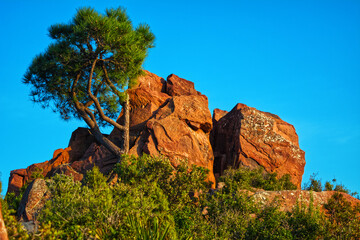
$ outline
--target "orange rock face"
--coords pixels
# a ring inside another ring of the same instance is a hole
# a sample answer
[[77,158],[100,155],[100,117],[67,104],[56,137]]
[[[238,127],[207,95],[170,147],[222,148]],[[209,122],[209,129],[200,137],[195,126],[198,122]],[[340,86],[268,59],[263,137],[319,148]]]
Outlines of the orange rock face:
[[[194,83],[172,74],[165,80],[152,73],[145,71],[146,75],[139,78],[137,85],[128,91],[130,102],[130,154],[139,155],[146,153],[152,155],[163,155],[169,158],[175,167],[180,159],[187,159],[190,164],[195,164],[209,169],[209,180],[215,183],[215,179],[212,172],[214,159],[209,137],[212,126],[211,114],[208,108],[208,98],[194,89]],[[43,176],[49,177],[57,173],[63,173],[73,176],[75,180],[81,180],[85,172],[94,166],[98,166],[101,172],[108,173],[119,160],[104,147],[99,145],[87,128],[79,128],[72,134],[68,148],[56,150],[52,159],[42,163],[34,164],[25,169],[13,170],[11,174],[8,192],[17,192],[26,183],[32,180],[31,175],[40,170]],[[118,145],[122,146],[122,133],[115,128],[108,138]],[[122,112],[117,121],[122,123]]]
[[[140,78],[137,87],[129,90],[130,102],[130,117],[131,121],[130,126],[130,154],[139,156],[144,153],[151,155],[163,155],[169,158],[175,167],[178,163],[178,159],[187,159],[189,163],[205,167],[210,171],[209,176],[209,180],[216,183],[212,172],[213,160],[212,148],[209,140],[209,136],[212,126],[211,114],[208,108],[208,98],[194,89],[194,84],[175,75],[170,75],[166,82],[162,79],[153,74],[148,74],[148,76]],[[110,135],[110,139],[120,142],[122,138],[120,131],[114,130]],[[122,114],[117,121],[122,122]]]
[[305,153],[299,148],[298,137],[293,126],[283,121],[277,116],[273,114],[260,111],[242,104],[237,104],[229,113],[219,112],[213,115],[219,119],[214,121],[214,127],[212,133],[212,140],[215,159],[214,168],[214,172],[221,175],[224,170],[230,166],[237,167],[244,166],[254,168],[261,166],[268,172],[277,172],[279,177],[285,174],[290,174],[293,183],[300,188],[305,164]]
[[40,163],[32,164],[28,168],[24,169],[20,169],[11,171],[10,175],[8,188],[8,192],[14,192],[17,194],[24,185],[31,182],[38,173],[45,177],[49,177],[56,173],[60,172],[74,176],[76,180],[82,179],[82,175],[74,171],[69,169],[65,171],[63,165],[68,164],[80,158],[94,140],[94,139],[87,129],[83,128],[79,128],[73,132],[73,133],[69,143],[69,147],[62,149],[58,149],[54,151],[53,157],[51,160]]
[[[209,180],[215,183],[214,170],[217,175],[221,175],[228,166],[242,166],[253,167],[262,166],[267,172],[277,172],[279,176],[290,174],[294,183],[300,188],[305,163],[304,153],[299,147],[297,135],[293,126],[283,121],[275,115],[259,111],[255,109],[239,103],[230,113],[216,109],[212,118],[208,106],[208,98],[194,89],[194,83],[172,74],[166,80],[145,70],[145,75],[140,77],[136,85],[128,91],[130,102],[130,154],[139,155],[144,153],[152,155],[163,155],[169,158],[175,167],[180,159],[187,159],[189,163],[204,167],[209,169]],[[41,173],[44,177],[50,177],[56,173],[63,173],[73,176],[75,180],[81,180],[85,172],[94,166],[98,166],[103,173],[108,173],[119,160],[104,147],[98,144],[88,129],[79,127],[71,136],[68,148],[56,150],[52,159],[42,163],[34,164],[25,169],[13,170],[10,177],[8,192],[18,192],[21,187],[32,180],[32,175]],[[122,146],[122,133],[116,129],[107,137],[117,145]],[[117,122],[123,123],[123,116],[121,112]]]

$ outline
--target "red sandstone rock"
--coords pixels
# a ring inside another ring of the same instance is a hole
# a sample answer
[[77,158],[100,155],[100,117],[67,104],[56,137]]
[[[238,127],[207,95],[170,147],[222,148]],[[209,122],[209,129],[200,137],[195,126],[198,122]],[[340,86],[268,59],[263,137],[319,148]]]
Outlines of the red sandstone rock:
[[[159,109],[170,97],[170,96],[165,93],[157,91],[146,87],[146,84],[142,84],[143,87],[132,89],[128,91],[130,102],[130,129],[131,127],[130,136],[130,147],[134,144],[135,140],[144,129],[147,120],[154,116],[155,111]],[[118,145],[121,145],[122,137],[122,132],[114,128],[112,132],[109,137],[112,141]],[[121,124],[123,124],[123,114],[121,113],[117,121]]]
[[44,207],[46,200],[50,198],[50,193],[48,188],[44,179],[35,179],[28,187],[25,192],[22,198],[17,214],[20,219],[26,221],[32,221],[36,219],[36,216],[39,211]]
[[149,89],[156,92],[165,92],[166,87],[166,83],[164,79],[146,70],[144,70],[145,75],[142,76],[137,79],[137,83],[136,85],[132,87],[132,89],[141,88]]
[[[211,145],[209,141],[209,133],[212,127],[211,113],[208,108],[208,102],[207,97],[196,91],[192,82],[180,78],[174,75],[170,75],[166,83],[160,78],[153,74],[148,74],[140,79],[140,83],[134,88],[129,90],[130,104],[130,154],[139,156],[144,153],[152,155],[164,155],[169,158],[175,167],[178,159],[188,158],[189,163],[203,166],[210,170],[209,179],[213,182],[215,182],[212,172],[212,167],[213,157]],[[110,135],[110,139],[119,144],[121,143],[122,133],[115,129]],[[117,121],[122,123],[122,113]],[[166,94],[162,87],[166,85]]]
[[0,240],[8,240],[8,236],[5,224],[3,218],[2,214],[2,210],[1,201],[0,202]]
[[84,174],[95,166],[99,167],[100,171],[105,174],[109,172],[118,161],[118,159],[113,155],[103,146],[98,145],[97,143],[93,143],[86,152],[83,157],[79,160],[74,162],[70,165],[76,172]]
[[[130,150],[129,154],[138,155],[145,153],[152,155],[164,155],[169,158],[175,167],[177,164],[177,159],[188,159],[189,163],[202,166],[210,170],[209,180],[215,182],[212,172],[213,157],[211,145],[209,139],[209,134],[212,127],[211,113],[208,108],[208,102],[207,97],[196,91],[192,82],[180,78],[174,75],[170,75],[166,84],[166,93],[162,93],[164,84],[160,78],[152,74],[142,78],[140,83],[137,88],[129,89],[130,105]],[[110,134],[110,138],[119,144],[122,138],[121,132],[115,130]],[[157,84],[151,84],[159,87],[149,88],[146,79],[151,83],[157,78]],[[121,115],[117,122],[122,122]]]
[[195,90],[194,87],[194,83],[184,79],[180,78],[177,76],[173,74],[172,74],[168,76],[166,84],[166,93],[171,96],[193,95],[201,95],[201,93]]
[[202,95],[195,95],[193,96],[183,96],[175,97],[168,102],[165,106],[158,110],[155,116],[146,123],[146,131],[130,150],[131,154],[139,155],[144,152],[151,155],[163,155],[169,158],[173,165],[177,166],[179,159],[187,159],[189,163],[204,167],[210,170],[209,180],[216,183],[212,173],[213,155],[211,145],[209,139],[209,133],[212,125],[210,112],[207,106],[207,98]]
[[53,169],[52,170],[49,174],[49,176],[54,176],[56,174],[65,174],[65,175],[73,177],[74,181],[81,181],[83,178],[83,174],[80,173],[76,171],[70,166],[66,164],[62,164],[64,165],[60,165]]
[[68,147],[71,147],[71,151],[69,151],[69,162],[73,162],[80,159],[84,154],[86,151],[90,146],[90,145],[96,141],[94,136],[93,136],[88,128],[84,128],[78,127],[72,134],[69,143]]
[[305,153],[299,148],[298,137],[293,126],[283,121],[277,116],[273,114],[260,111],[242,104],[237,104],[232,110],[217,121],[214,121],[214,127],[212,133],[212,140],[215,158],[214,169],[214,173],[221,174],[226,167],[233,166],[237,167],[242,166],[253,168],[261,166],[268,172],[277,172],[279,177],[285,174],[290,174],[293,183],[300,188],[305,164]]
[[[50,177],[59,171],[72,176],[76,179],[82,179],[82,175],[69,168],[68,166],[65,172],[65,168],[61,168],[62,165],[68,164],[80,159],[84,155],[86,150],[90,147],[91,144],[95,142],[95,139],[87,128],[77,128],[72,134],[71,138],[69,142],[69,147],[65,149],[58,149],[54,151],[53,157],[51,160],[40,163],[30,165],[27,169],[20,169],[11,171],[10,175],[8,188],[8,192],[14,192],[18,195],[20,188],[34,179],[32,175],[35,173],[39,173],[46,177]],[[62,170],[56,171],[59,166]]]
[[17,195],[19,192],[21,187],[35,179],[33,177],[34,173],[43,175],[45,177],[49,177],[49,173],[55,168],[60,165],[69,163],[69,152],[71,151],[71,147],[64,149],[56,149],[51,160],[42,163],[32,164],[28,168],[24,169],[20,169],[11,171],[10,175],[9,182],[8,192],[15,192]]
[[217,122],[229,112],[216,108],[215,110],[214,108],[213,115],[213,122]]
[[[189,163],[205,167],[210,170],[209,179],[214,182],[213,169],[220,175],[227,166],[238,166],[242,165],[251,167],[262,166],[269,172],[276,172],[281,176],[288,173],[292,176],[294,184],[300,186],[305,163],[303,151],[299,148],[297,135],[293,126],[283,121],[275,115],[267,113],[239,104],[229,113],[216,109],[212,120],[208,107],[207,97],[194,89],[194,84],[173,74],[168,77],[167,81],[145,70],[146,75],[139,78],[136,86],[128,91],[130,98],[130,154],[140,155],[144,153],[155,155],[164,155],[170,158],[175,167],[178,158],[187,158]],[[83,173],[95,166],[99,166],[101,172],[105,173],[109,171],[118,160],[107,149],[97,144],[89,131],[83,128],[79,128],[73,134],[68,148],[55,151],[53,159],[44,163],[34,164],[26,169],[15,170],[11,172],[8,192],[17,191],[27,182],[31,180],[31,176],[36,170],[41,169],[44,176],[50,177],[56,172],[63,172],[72,176],[76,179],[81,179]],[[122,146],[122,133],[115,129],[108,137],[118,146]],[[217,158],[213,167],[214,157],[212,147]],[[210,145],[209,136],[211,128],[212,143]],[[118,122],[123,122],[121,113]]]

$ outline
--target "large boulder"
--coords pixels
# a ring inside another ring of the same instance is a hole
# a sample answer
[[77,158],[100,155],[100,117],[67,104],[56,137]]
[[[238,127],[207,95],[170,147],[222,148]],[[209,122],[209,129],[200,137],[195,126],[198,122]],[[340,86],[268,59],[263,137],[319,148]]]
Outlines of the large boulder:
[[[129,154],[140,156],[144,153],[151,155],[163,155],[169,158],[173,166],[177,166],[179,158],[188,160],[189,164],[194,164],[209,169],[209,180],[215,183],[215,179],[212,172],[213,164],[213,155],[209,137],[212,126],[211,114],[208,108],[208,98],[194,89],[194,83],[172,74],[165,81],[161,78],[147,72],[146,76],[140,78],[137,87],[129,90],[130,106],[130,149]],[[116,129],[110,134],[109,138],[121,145],[122,137],[122,133]],[[123,115],[121,112],[118,122],[123,123]]]
[[226,168],[231,167],[239,167],[243,166],[251,168],[263,167],[269,173],[276,172],[279,177],[289,173],[293,183],[300,188],[305,164],[305,153],[300,149],[297,135],[295,129],[292,125],[285,122],[275,115],[270,113],[260,111],[242,104],[238,104],[228,113],[217,110],[214,114],[214,126],[211,136],[215,159],[214,168],[215,174],[221,175]]
[[37,215],[39,212],[44,206],[46,202],[50,197],[50,192],[48,188],[45,180],[38,178],[40,179],[36,179],[32,182],[30,184],[27,188],[22,198],[17,214],[20,219],[21,220],[26,222],[35,220]]
[[195,90],[194,85],[194,83],[185,79],[179,77],[176,75],[172,74],[168,76],[166,84],[166,93],[171,96],[180,96],[197,95],[201,95],[201,93]]
[[143,153],[154,155],[163,155],[169,158],[174,167],[178,165],[178,160],[183,159],[187,159],[189,164],[193,164],[207,168],[210,172],[209,176],[209,180],[216,183],[212,173],[213,157],[212,148],[209,139],[209,134],[212,127],[211,116],[210,112],[207,107],[207,98],[201,94],[194,96],[183,96],[175,97],[168,101],[167,104],[158,110],[154,117],[147,121],[145,129],[130,150],[130,154],[139,155]]

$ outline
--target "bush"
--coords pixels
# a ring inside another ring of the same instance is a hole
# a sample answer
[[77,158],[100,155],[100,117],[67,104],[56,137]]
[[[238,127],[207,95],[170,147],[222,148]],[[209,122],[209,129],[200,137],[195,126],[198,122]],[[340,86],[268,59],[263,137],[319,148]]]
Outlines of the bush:
[[323,190],[321,180],[319,179],[317,179],[317,174],[313,173],[310,177],[309,181],[311,181],[305,186],[305,190],[311,191],[320,192]]
[[313,204],[313,198],[311,195],[310,200],[308,207],[303,201],[297,203],[294,207],[292,211],[288,213],[289,218],[288,220],[291,230],[294,239],[317,239],[324,234],[324,227],[323,225],[326,220],[324,214],[320,212],[320,208],[315,208]]
[[201,167],[189,166],[182,160],[175,168],[167,158],[144,156],[137,158],[124,155],[122,162],[115,167],[109,177],[102,174],[96,167],[86,173],[83,182],[75,182],[71,177],[63,175],[55,175],[48,183],[52,196],[40,213],[39,218],[40,223],[39,232],[29,237],[14,218],[15,211],[4,202],[3,212],[11,239],[168,239],[332,239],[340,237],[342,239],[356,239],[360,237],[360,225],[359,221],[360,207],[352,207],[340,194],[333,196],[325,206],[327,216],[314,207],[312,198],[309,205],[300,202],[289,212],[280,211],[281,202],[277,199],[272,203],[265,205],[255,202],[251,192],[255,188],[263,188],[267,190],[276,190],[291,189],[295,187],[288,176],[277,179],[275,174],[268,174],[260,169],[253,170],[245,169],[229,170],[220,178],[225,184],[222,188],[208,191],[210,184],[205,181],[208,171]]
[[243,189],[252,190],[250,189],[255,188],[273,191],[288,190],[296,190],[297,188],[291,181],[291,177],[287,174],[278,179],[277,177],[277,173],[269,173],[265,172],[262,168],[258,168],[253,170],[246,168],[241,168],[237,169],[229,169],[224,172],[224,175],[219,178],[219,182],[224,182],[228,189]]
[[[23,240],[30,239],[30,238],[26,231],[25,231],[21,225],[16,219],[15,214],[16,214],[16,210],[9,208],[8,202],[4,200],[0,197],[1,209],[2,216],[5,223],[9,239],[25,239]],[[2,184],[0,180],[0,182],[0,193],[2,190],[1,188]]]
[[264,208],[257,216],[257,217],[250,222],[246,234],[246,239],[280,239],[278,240],[287,239],[292,239],[292,235],[290,227],[288,221],[289,221],[286,213],[279,210],[279,208],[275,205],[269,205]]
[[332,196],[324,206],[328,220],[326,223],[326,238],[331,239],[335,238],[340,239],[360,239],[360,205],[352,206],[351,207],[351,203],[344,198],[343,194],[339,193],[332,194]]
[[201,213],[200,208],[201,204],[204,200],[205,194],[208,190],[211,184],[205,181],[209,170],[194,165],[190,166],[184,161],[180,161],[178,166],[173,167],[168,159],[161,157],[152,157],[144,155],[138,158],[131,156],[126,156],[121,164],[117,165],[114,171],[117,173],[121,181],[132,186],[140,183],[147,186],[151,183],[155,184],[162,192],[166,197],[169,206],[169,210],[174,218],[175,223],[175,227],[181,234],[181,238],[195,237],[193,239],[200,239],[205,237],[211,229],[207,224]]

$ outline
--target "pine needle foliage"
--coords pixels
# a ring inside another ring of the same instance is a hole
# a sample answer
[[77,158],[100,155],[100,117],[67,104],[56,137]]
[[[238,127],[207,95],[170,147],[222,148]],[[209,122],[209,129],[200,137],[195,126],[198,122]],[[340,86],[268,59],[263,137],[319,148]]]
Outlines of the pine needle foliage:
[[[78,102],[89,109],[93,113],[99,112],[88,92],[89,81],[91,81],[91,92],[98,100],[105,114],[111,118],[117,117],[119,105],[124,102],[125,91],[134,84],[137,77],[142,74],[141,67],[147,54],[147,49],[153,47],[154,36],[151,32],[148,25],[142,24],[134,28],[131,21],[123,8],[111,9],[106,10],[105,14],[101,14],[90,8],[81,8],[68,24],[54,24],[49,29],[49,36],[53,41],[44,52],[36,56],[24,76],[23,83],[31,85],[31,96],[33,101],[41,104],[43,108],[51,107],[54,112],[60,113],[61,118],[66,120],[72,117],[80,118],[79,111],[75,108],[74,103]],[[108,123],[95,114],[96,120],[103,125]]]

